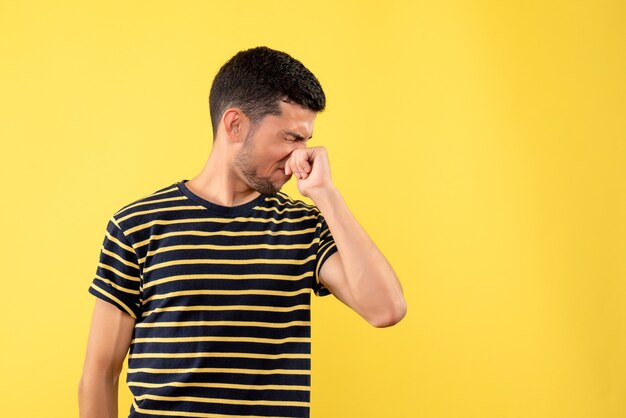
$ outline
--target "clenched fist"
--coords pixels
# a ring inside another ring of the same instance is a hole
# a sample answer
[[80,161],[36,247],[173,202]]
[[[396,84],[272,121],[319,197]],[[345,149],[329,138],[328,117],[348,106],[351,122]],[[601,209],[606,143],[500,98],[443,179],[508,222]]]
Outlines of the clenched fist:
[[285,174],[289,176],[292,172],[297,180],[298,191],[304,196],[312,198],[315,193],[323,191],[333,186],[331,177],[329,160],[326,148],[320,146],[318,147],[298,148],[293,150],[285,164]]

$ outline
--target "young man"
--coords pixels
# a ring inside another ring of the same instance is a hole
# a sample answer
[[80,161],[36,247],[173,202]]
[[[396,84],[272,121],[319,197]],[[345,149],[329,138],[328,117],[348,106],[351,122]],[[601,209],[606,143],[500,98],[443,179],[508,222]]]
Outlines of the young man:
[[[316,115],[325,108],[325,95],[316,77],[292,56],[263,46],[239,52],[220,69],[213,83],[209,97],[214,139],[212,150],[203,170],[191,180],[180,180],[118,209],[108,221],[97,270],[88,292],[97,297],[79,391],[80,417],[117,417],[118,378],[126,354],[130,348],[127,382],[133,394],[129,417],[308,417],[310,392],[310,294],[333,294],[375,327],[386,327],[401,321],[407,309],[400,284],[391,266],[355,219],[331,179],[328,152],[322,147],[307,147]],[[313,206],[291,198],[279,190],[294,175],[300,192],[314,202]]]

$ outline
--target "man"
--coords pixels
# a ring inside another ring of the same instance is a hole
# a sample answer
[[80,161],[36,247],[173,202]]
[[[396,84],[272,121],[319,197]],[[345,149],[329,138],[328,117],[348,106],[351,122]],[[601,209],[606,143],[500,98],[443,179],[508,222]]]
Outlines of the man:
[[[209,98],[214,140],[211,153],[202,171],[194,178],[173,183],[118,209],[108,222],[96,275],[88,291],[97,297],[79,391],[80,417],[117,417],[118,376],[130,347],[127,382],[134,396],[129,417],[181,416],[188,417],[309,417],[310,390],[310,294],[325,295],[331,293],[375,327],[386,327],[401,321],[407,309],[400,284],[391,266],[350,212],[338,189],[332,183],[327,152],[323,147],[306,147],[312,135],[315,116],[325,108],[325,95],[316,77],[292,56],[263,46],[239,52],[222,67],[214,79]],[[300,192],[314,202],[313,206],[294,200],[279,190],[294,175]]]

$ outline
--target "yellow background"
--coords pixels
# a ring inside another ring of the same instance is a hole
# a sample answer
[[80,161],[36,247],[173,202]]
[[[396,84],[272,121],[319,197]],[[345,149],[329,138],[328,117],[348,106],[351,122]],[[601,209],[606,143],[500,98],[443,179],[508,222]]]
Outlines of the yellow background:
[[[2,194],[2,320],[0,414],[5,417],[76,417],[77,391],[94,298],[88,294],[108,218],[121,206],[175,181],[194,176],[202,167],[210,149],[211,131],[207,99],[211,81],[219,67],[237,51],[261,44],[283,50],[298,58],[318,76],[328,96],[327,110],[318,116],[311,145],[327,146],[335,181],[355,215],[397,270],[410,306],[405,320],[391,329],[374,329],[332,297],[314,299],[313,328],[312,414],[313,418],[355,417],[486,418],[517,417],[617,418],[626,416],[626,25],[626,7],[624,1],[314,1],[238,1],[234,2],[186,1],[1,1],[0,6],[0,119]],[[121,382],[120,417],[125,417],[130,404],[130,392]],[[285,190],[298,197],[293,179]]]

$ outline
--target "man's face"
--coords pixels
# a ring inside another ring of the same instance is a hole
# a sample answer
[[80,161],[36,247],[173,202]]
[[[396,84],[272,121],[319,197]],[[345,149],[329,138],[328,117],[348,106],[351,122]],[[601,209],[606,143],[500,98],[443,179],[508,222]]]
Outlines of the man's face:
[[235,165],[249,187],[263,194],[273,194],[280,190],[290,177],[284,174],[285,163],[294,149],[305,147],[307,141],[312,135],[316,112],[304,108],[297,104],[280,101],[281,116],[269,115],[265,116],[256,127],[252,129],[245,139],[243,148],[235,157]]

